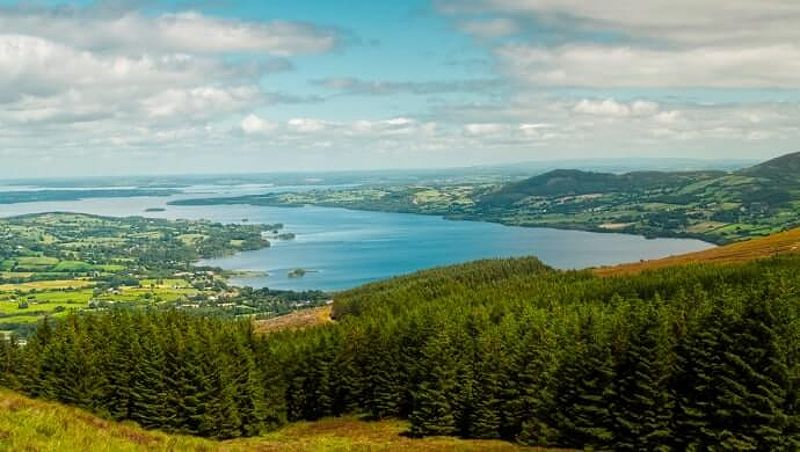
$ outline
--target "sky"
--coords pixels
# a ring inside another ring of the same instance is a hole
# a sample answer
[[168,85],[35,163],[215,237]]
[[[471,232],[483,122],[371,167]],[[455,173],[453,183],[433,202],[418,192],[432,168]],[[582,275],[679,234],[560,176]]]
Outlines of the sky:
[[581,158],[641,158],[764,159],[800,149],[800,2],[795,0],[407,0],[210,0],[0,1],[0,174],[1,178],[133,174],[214,173],[448,167]]

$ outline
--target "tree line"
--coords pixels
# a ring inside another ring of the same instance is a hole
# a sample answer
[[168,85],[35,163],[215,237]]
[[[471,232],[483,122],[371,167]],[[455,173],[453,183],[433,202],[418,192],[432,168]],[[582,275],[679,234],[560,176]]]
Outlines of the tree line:
[[439,269],[368,285],[338,296],[332,326],[258,337],[247,323],[201,318],[176,312],[115,310],[100,314],[72,316],[63,321],[43,323],[24,347],[7,340],[0,345],[0,384],[34,395],[83,407],[113,419],[132,419],[147,427],[222,438],[254,435],[288,422],[359,412],[375,419],[394,417],[409,419],[411,435],[456,435],[469,438],[500,438],[531,445],[624,450],[796,450],[800,445],[800,334],[800,256],[788,256],[742,265],[703,265],[672,268],[631,276],[600,278],[588,272],[556,272],[534,259],[493,260]]

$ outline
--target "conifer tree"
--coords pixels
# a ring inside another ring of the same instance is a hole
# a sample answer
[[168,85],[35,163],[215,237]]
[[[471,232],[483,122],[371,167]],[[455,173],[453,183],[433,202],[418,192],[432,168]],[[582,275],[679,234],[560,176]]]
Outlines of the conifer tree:
[[720,389],[715,404],[715,416],[720,423],[719,427],[721,444],[725,447],[742,450],[750,449],[778,450],[787,448],[789,439],[783,434],[788,419],[784,411],[789,377],[784,354],[780,348],[775,329],[778,323],[767,300],[758,298],[749,300],[741,320],[731,325],[732,347],[724,352],[722,372],[718,382]]
[[263,418],[264,426],[269,431],[287,422],[287,398],[286,377],[283,372],[287,366],[281,365],[271,347],[271,342],[267,340],[259,340],[254,344],[255,364],[260,376],[263,398],[264,414]]
[[675,395],[676,404],[674,417],[675,423],[674,445],[679,450],[696,450],[718,442],[712,417],[717,396],[719,371],[724,347],[721,342],[727,339],[723,334],[723,323],[732,321],[726,311],[717,305],[710,314],[705,316],[699,324],[679,340],[676,349],[676,365],[671,386]]
[[502,370],[505,364],[506,356],[499,337],[495,329],[489,329],[478,341],[475,357],[474,378],[474,396],[473,409],[468,431],[469,437],[493,439],[500,437],[502,384]]
[[396,351],[391,347],[387,338],[375,329],[368,335],[371,351],[367,357],[364,382],[364,391],[365,405],[372,418],[379,419],[399,414],[402,394],[401,378],[396,357]]
[[251,351],[243,341],[249,339],[249,335],[243,338],[231,337],[233,348],[229,350],[231,354],[231,367],[235,400],[239,418],[242,427],[240,432],[242,436],[254,436],[264,431],[267,414],[267,409],[265,405],[264,390],[261,379],[261,374],[256,367],[254,358]]
[[309,353],[303,390],[307,398],[303,410],[305,419],[314,420],[333,414],[333,391],[331,375],[333,364],[333,351],[329,338],[324,334],[319,338],[315,347]]
[[567,361],[558,372],[556,379],[559,383],[554,401],[553,422],[559,433],[559,443],[563,445],[582,448],[603,448],[612,443],[613,439],[610,422],[609,404],[610,400],[610,385],[613,380],[613,364],[610,346],[597,336],[593,319],[589,316],[582,326],[581,342],[572,356],[567,357]]
[[505,432],[503,436],[530,445],[548,446],[554,443],[556,431],[548,422],[550,412],[553,407],[554,387],[553,375],[557,361],[555,354],[552,333],[542,328],[527,332],[520,340],[505,378],[508,383],[504,392],[504,406]]
[[16,336],[12,335],[8,338],[0,337],[0,386],[13,389],[17,389],[19,385],[19,381],[16,372],[20,362],[20,355],[19,346],[17,342]]
[[633,318],[629,320],[635,325],[615,368],[615,380],[612,386],[612,402],[610,408],[613,421],[614,443],[614,450],[667,450],[672,434],[672,400],[669,390],[668,383],[670,362],[667,353],[669,345],[666,341],[664,329],[659,320],[659,312],[657,307],[648,307],[643,321]]
[[336,345],[334,349],[335,356],[332,364],[333,370],[331,375],[332,395],[332,414],[340,415],[357,411],[363,398],[362,378],[363,370],[358,364],[358,349],[360,342],[358,337],[352,337],[345,339],[337,335],[335,339]]
[[129,316],[122,311],[117,311],[112,318],[105,321],[110,324],[107,333],[109,337],[109,351],[106,355],[105,371],[106,377],[106,385],[103,396],[103,404],[110,417],[117,420],[129,419],[131,414],[132,393],[131,388],[133,383],[132,378],[136,358],[133,354],[133,348],[131,344],[139,341],[136,329],[132,328]]
[[420,367],[424,376],[414,395],[414,406],[410,418],[412,435],[420,437],[424,436],[453,435],[457,430],[457,422],[451,402],[454,395],[457,367],[454,347],[444,332],[432,338],[422,351]]
[[131,419],[146,427],[157,428],[166,425],[165,413],[166,393],[164,378],[164,353],[156,338],[159,333],[149,317],[140,319],[145,323],[140,331],[139,340],[132,344],[132,354],[139,358],[134,367],[132,378],[132,390]]

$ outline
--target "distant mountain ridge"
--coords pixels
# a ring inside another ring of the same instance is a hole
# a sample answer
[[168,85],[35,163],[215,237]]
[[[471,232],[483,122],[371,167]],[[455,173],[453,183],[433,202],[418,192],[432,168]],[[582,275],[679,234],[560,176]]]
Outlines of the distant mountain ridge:
[[725,177],[732,174],[800,184],[800,152],[786,155],[731,173],[723,171],[638,171],[619,174],[568,169],[556,169],[521,181],[508,184],[484,199],[491,204],[495,204],[499,201],[512,202],[528,196],[569,196],[626,191],[653,190]]
[[570,196],[620,191],[643,190],[650,190],[719,177],[728,174],[720,171],[665,172],[655,171],[640,171],[621,174],[589,172],[580,170],[566,170],[558,169],[522,181],[509,184],[493,194],[487,199],[496,202],[499,197],[503,201],[514,201],[527,196]]
[[738,171],[738,174],[755,177],[800,183],[800,151],[795,153],[787,154],[757,165]]
[[196,198],[171,202],[177,205],[243,204],[281,206],[313,205],[354,209],[438,215],[453,219],[488,221],[509,225],[637,234],[649,237],[690,237],[721,244],[772,234],[800,226],[800,153],[793,153],[742,169],[679,171],[594,172],[576,169],[558,169],[505,183],[493,181],[467,181],[364,186],[339,190],[327,189],[298,192],[268,193],[229,198]]

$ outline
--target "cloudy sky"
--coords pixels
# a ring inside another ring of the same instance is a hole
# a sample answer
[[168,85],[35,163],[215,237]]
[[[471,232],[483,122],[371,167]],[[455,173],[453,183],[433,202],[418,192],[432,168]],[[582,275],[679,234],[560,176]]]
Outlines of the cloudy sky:
[[0,1],[0,177],[121,174],[439,167],[571,158],[626,157],[766,158],[800,149],[800,0],[409,0],[397,1],[349,0]]

